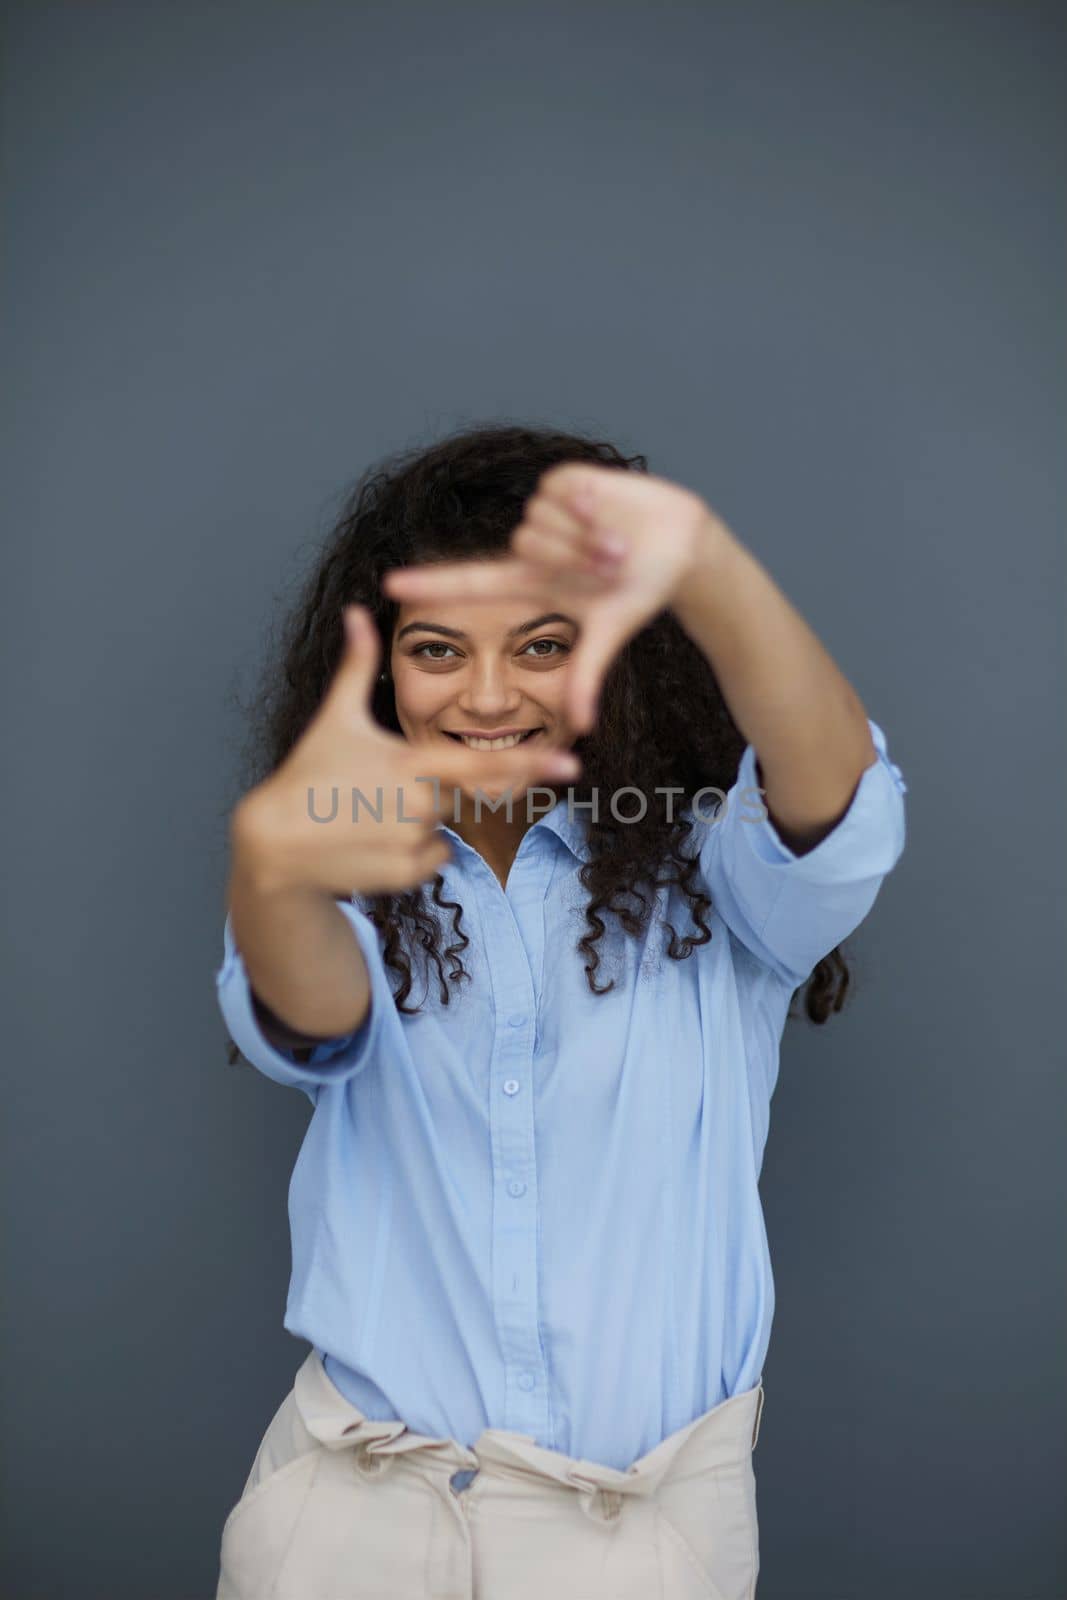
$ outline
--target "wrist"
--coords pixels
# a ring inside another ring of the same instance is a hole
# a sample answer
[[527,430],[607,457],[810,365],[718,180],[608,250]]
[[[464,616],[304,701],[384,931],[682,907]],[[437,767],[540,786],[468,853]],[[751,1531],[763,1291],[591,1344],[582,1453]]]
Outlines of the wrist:
[[685,564],[674,587],[669,604],[679,619],[705,587],[709,579],[714,581],[720,574],[731,550],[737,548],[738,542],[726,524],[707,506],[694,534],[689,558]]
[[297,883],[287,874],[277,832],[272,822],[270,796],[262,786],[249,792],[236,806],[230,818],[231,877],[244,883],[256,896],[285,894],[308,888]]

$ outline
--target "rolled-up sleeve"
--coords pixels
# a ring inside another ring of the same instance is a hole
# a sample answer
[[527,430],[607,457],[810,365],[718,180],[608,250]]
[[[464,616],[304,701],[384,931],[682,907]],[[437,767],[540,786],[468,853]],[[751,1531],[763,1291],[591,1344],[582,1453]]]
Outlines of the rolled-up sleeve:
[[357,1031],[316,1045],[306,1063],[299,1062],[292,1051],[277,1048],[265,1035],[255,1015],[249,978],[241,955],[235,944],[230,915],[225,918],[223,960],[215,975],[218,1003],[231,1037],[245,1059],[277,1083],[307,1090],[353,1077],[362,1071],[378,1048],[387,1010],[393,1007],[392,992],[379,947],[376,928],[367,915],[350,901],[337,902],[355,932],[372,982],[369,1014]]
[[877,759],[864,770],[845,816],[812,850],[798,856],[781,840],[761,800],[754,745],[745,745],[736,780],[714,819],[702,824],[699,811],[711,812],[712,802],[700,802],[697,820],[700,872],[717,911],[739,940],[795,989],[805,983],[817,963],[853,932],[870,911],[883,880],[901,856],[905,841],[905,783],[899,767],[891,761],[882,727],[867,718]]

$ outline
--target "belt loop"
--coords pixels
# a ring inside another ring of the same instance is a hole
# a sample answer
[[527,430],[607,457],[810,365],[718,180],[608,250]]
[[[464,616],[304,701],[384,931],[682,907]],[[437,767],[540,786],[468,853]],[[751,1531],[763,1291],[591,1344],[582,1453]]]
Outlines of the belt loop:
[[754,1426],[751,1448],[754,1452],[758,1438],[764,1400],[764,1391],[762,1377],[758,1387],[757,1405]]

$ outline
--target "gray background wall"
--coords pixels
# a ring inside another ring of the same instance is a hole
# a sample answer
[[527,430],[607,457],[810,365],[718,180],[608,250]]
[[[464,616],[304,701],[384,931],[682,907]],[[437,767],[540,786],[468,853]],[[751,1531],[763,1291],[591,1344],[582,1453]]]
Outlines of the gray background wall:
[[1063,36],[1053,5],[909,3],[491,5],[186,4],[9,5],[4,39],[6,532],[2,646],[6,722],[3,1424],[4,1596],[182,1600],[213,1595],[219,1533],[266,1425],[307,1349],[281,1330],[289,1263],[286,1185],[311,1107],[245,1068],[228,1068],[214,993],[241,712],[273,614],[302,570],[344,486],[378,455],[489,416],[593,428],[705,495],[768,566],[855,684],[908,781],[908,849],[852,945],[859,985],[847,1012],[822,1031],[789,1023],[762,1185],[778,1293],[760,1445],[761,1600],[1050,1600],[1065,1593],[1063,853]]

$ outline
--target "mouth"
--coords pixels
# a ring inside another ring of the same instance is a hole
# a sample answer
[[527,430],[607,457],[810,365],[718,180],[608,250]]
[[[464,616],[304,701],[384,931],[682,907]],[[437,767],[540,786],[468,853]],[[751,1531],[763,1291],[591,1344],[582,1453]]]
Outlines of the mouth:
[[544,727],[536,727],[519,733],[497,738],[486,738],[455,733],[448,730],[442,730],[448,737],[474,750],[491,751],[514,747],[527,742],[540,733],[544,732]]

